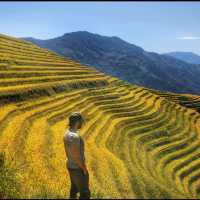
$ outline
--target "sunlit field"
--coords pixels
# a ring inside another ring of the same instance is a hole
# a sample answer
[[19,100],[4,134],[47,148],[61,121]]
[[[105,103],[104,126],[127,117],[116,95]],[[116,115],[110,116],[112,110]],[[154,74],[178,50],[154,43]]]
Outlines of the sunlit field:
[[[85,153],[90,179],[91,198],[200,198],[200,97],[184,94],[166,93],[134,85],[110,76],[96,70],[92,67],[85,66],[41,48],[28,42],[3,35],[0,35],[0,137],[0,151],[5,153],[5,160],[8,167],[16,173],[16,181],[20,186],[19,194],[21,198],[68,198],[70,186],[69,176],[66,167],[66,156],[64,151],[63,138],[64,133],[68,127],[68,117],[72,111],[80,111],[83,115],[86,122],[79,132],[85,141]],[[3,196],[9,196],[8,190]]]

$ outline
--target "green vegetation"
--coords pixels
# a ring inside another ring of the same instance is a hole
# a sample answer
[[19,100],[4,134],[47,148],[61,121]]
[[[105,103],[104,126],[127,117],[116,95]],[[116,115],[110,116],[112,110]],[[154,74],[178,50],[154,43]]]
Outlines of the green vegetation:
[[2,152],[0,152],[0,187],[0,197],[1,199],[6,198],[19,198],[20,196],[20,187],[18,182],[17,171],[12,169],[11,170],[9,166],[6,162],[5,158],[5,154]]

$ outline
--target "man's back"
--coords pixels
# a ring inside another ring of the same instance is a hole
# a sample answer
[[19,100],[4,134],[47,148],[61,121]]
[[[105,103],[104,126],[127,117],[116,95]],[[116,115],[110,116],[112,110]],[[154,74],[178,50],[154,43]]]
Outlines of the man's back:
[[80,135],[78,133],[70,131],[71,130],[66,130],[66,131],[63,138],[65,149],[66,154],[67,158],[66,163],[67,168],[71,169],[75,169],[79,168],[79,167],[73,158],[72,154],[71,147],[72,144],[76,144],[79,147],[80,151],[80,157],[83,162],[85,162],[84,149],[84,142]]

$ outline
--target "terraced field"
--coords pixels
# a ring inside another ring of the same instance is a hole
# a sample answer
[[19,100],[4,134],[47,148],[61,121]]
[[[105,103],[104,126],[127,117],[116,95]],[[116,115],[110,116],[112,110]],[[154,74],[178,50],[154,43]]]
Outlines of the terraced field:
[[158,94],[158,95],[166,98],[171,101],[173,101],[179,104],[188,108],[194,109],[195,110],[200,113],[200,96],[196,95],[188,94],[180,94],[169,92],[164,92],[156,90],[150,89],[148,90],[154,93],[154,94]]
[[200,198],[200,115],[196,110],[180,105],[180,101],[172,101],[171,97],[136,85],[132,85],[118,79],[99,72],[94,69],[63,58],[46,50],[27,42],[0,34],[0,101],[1,105],[0,126],[0,150],[4,151],[11,168],[16,168],[20,176],[21,192],[22,198],[45,197],[51,198],[53,197],[68,198],[70,183],[65,164],[65,155],[63,141],[63,135],[68,126],[68,116],[73,111],[80,111],[86,119],[86,123],[80,132],[85,141],[86,159],[90,175],[90,185],[92,197],[117,198]]

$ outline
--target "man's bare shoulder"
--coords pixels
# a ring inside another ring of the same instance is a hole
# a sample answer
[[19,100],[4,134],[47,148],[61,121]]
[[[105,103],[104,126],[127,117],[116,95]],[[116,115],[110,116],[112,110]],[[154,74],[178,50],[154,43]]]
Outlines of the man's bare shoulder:
[[79,140],[79,135],[75,133],[70,131],[66,131],[63,137],[63,140],[67,142],[68,140],[68,142],[72,142],[77,143]]

